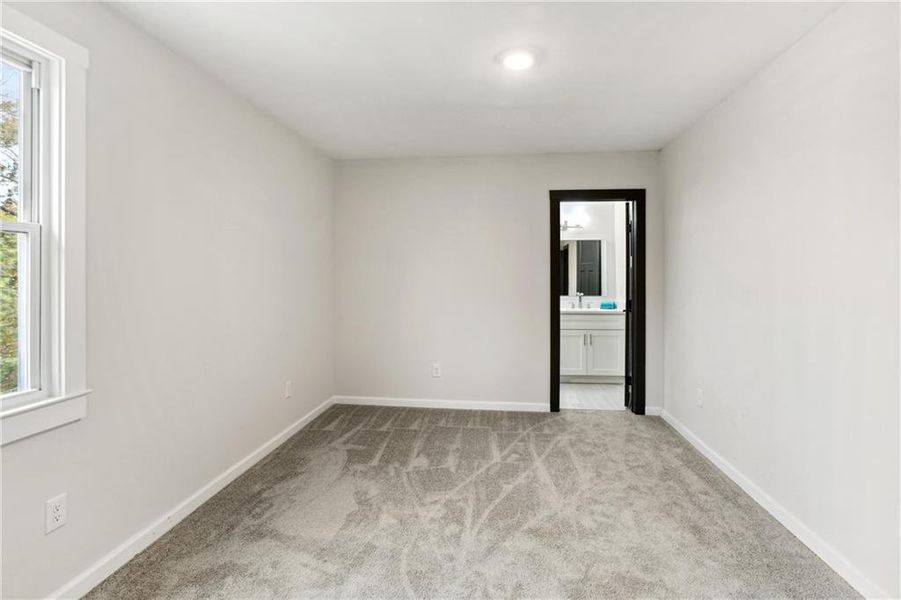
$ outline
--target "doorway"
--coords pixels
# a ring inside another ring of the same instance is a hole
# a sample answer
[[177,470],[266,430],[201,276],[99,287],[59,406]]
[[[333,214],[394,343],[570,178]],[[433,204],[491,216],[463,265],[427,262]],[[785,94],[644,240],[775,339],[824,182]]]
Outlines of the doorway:
[[[592,390],[616,389],[604,383],[611,381],[621,382],[622,392],[614,401],[639,416],[645,414],[645,258],[644,227],[646,194],[644,189],[619,189],[615,190],[555,190],[550,192],[550,410],[557,413],[561,408],[561,385],[564,380],[576,382],[582,385],[570,386],[587,393]],[[574,218],[561,217],[561,210],[568,207],[595,206],[587,203],[615,203],[622,214],[616,221],[616,247],[611,247],[613,240],[577,238],[601,236],[574,235],[572,230],[587,230],[587,225]],[[609,405],[613,397],[606,391],[607,398],[599,396],[598,402]],[[622,261],[620,270],[613,267],[617,256]]]

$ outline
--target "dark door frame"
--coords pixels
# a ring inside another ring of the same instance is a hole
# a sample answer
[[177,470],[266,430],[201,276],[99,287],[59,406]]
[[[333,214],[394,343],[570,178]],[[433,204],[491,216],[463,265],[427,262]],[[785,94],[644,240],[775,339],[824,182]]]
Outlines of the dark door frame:
[[631,381],[625,381],[632,386],[631,402],[628,407],[634,414],[645,415],[645,347],[645,217],[646,189],[605,189],[601,190],[550,190],[550,380],[550,412],[559,412],[560,360],[560,292],[559,288],[560,216],[560,202],[582,202],[627,201],[633,206],[632,231],[634,238],[633,270],[634,276],[633,286],[634,296],[630,307],[627,301],[626,314],[627,323],[632,329],[632,343],[626,342],[626,364],[631,366]]

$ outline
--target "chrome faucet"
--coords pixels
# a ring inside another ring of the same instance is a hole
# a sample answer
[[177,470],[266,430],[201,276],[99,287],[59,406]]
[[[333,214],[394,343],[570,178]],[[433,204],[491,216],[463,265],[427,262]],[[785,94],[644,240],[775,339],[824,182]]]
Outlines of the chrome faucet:
[[582,307],[582,302],[584,294],[585,293],[577,293],[578,299],[578,303],[580,310]]

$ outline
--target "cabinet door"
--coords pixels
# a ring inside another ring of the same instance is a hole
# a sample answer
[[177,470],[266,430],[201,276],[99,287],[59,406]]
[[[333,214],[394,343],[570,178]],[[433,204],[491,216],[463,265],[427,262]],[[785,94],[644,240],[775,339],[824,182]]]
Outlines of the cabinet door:
[[589,339],[587,369],[587,375],[620,376],[624,376],[625,358],[625,330],[595,330],[589,332]]
[[560,375],[585,375],[587,366],[586,339],[586,332],[583,330],[560,330]]

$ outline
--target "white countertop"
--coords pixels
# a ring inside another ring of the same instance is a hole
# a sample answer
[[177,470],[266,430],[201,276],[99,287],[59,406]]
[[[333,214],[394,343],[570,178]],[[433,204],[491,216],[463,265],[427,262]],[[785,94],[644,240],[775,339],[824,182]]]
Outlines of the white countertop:
[[615,309],[587,308],[561,308],[559,312],[563,315],[609,315],[624,314],[623,310],[619,308]]

